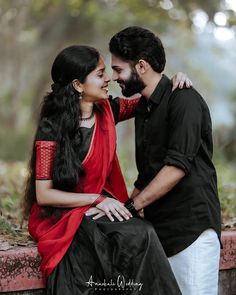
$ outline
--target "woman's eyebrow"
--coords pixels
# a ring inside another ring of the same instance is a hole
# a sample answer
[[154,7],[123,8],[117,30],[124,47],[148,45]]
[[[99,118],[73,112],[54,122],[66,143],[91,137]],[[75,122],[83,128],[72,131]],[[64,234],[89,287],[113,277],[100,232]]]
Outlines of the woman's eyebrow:
[[105,67],[97,69],[97,71],[95,72],[103,71],[101,72],[105,71]]

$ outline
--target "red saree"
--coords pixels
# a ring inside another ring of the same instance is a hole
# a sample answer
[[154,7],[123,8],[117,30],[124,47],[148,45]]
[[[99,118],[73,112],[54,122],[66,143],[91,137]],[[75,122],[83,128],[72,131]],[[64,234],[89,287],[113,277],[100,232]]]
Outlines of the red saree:
[[[124,181],[119,165],[116,153],[116,133],[114,120],[110,105],[108,101],[102,102],[103,111],[102,115],[96,114],[95,126],[93,135],[88,154],[82,163],[85,171],[85,175],[77,186],[75,191],[79,193],[95,193],[100,194],[104,189],[121,202],[125,202],[128,198],[126,187]],[[35,203],[32,208],[29,220],[29,231],[32,236],[38,243],[38,250],[42,258],[41,269],[45,277],[48,277],[53,270],[61,260],[69,247],[75,234],[79,227],[85,213],[90,206],[85,206],[65,211],[60,220],[55,223],[52,218],[43,219],[40,217],[41,207]]]

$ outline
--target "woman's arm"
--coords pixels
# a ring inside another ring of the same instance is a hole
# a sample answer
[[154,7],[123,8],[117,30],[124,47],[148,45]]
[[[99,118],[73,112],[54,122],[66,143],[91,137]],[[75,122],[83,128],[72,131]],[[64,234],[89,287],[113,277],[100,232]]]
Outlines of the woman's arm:
[[127,98],[129,99],[124,98],[120,98],[119,104],[120,102],[120,109],[118,118],[118,122],[124,121],[134,117],[135,113],[135,111],[139,102],[140,98],[141,97],[136,98]]
[[139,97],[135,98],[122,98],[118,97],[114,98],[111,96],[109,97],[109,101],[113,114],[116,125],[119,122],[127,120],[134,117],[136,108],[138,104],[140,98]]
[[[100,194],[75,193],[61,191],[53,188],[52,180],[36,180],[36,195],[37,203],[41,206],[49,206],[63,208],[72,208],[94,204],[100,195]],[[112,215],[116,217],[119,221],[123,221],[124,219],[128,220],[132,216],[128,210],[124,206],[121,202],[112,198],[107,197],[97,204],[96,203],[96,207],[105,213],[100,216],[107,215],[110,220],[114,221]]]
[[44,206],[48,206],[68,208],[90,205],[99,197],[99,194],[81,194],[69,192],[58,190],[53,188],[52,174],[54,161],[57,145],[56,141],[36,141],[35,145],[36,151],[36,198],[39,205]]
[[100,194],[83,193],[79,193],[67,192],[53,188],[52,174],[57,143],[54,141],[36,141],[36,198],[39,205],[43,206],[47,206],[67,208],[72,208],[84,206],[89,205],[93,205],[105,212],[112,222],[114,220],[112,215],[116,216],[121,222],[123,218],[128,219],[130,214],[128,210],[123,206],[125,205],[115,199],[106,197],[104,198],[99,198]]
[[36,180],[36,195],[37,203],[41,206],[49,206],[67,208],[71,208],[89,205],[93,204],[100,195],[98,194],[90,194],[78,193],[66,192],[59,190],[53,188],[52,180]]

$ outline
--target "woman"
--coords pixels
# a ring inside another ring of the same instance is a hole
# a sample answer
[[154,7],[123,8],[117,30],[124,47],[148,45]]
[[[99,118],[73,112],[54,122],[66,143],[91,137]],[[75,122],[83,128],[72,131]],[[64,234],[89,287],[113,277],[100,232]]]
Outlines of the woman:
[[[29,232],[38,244],[38,250],[42,257],[41,269],[46,280],[47,294],[166,294],[181,294],[159,241],[154,230],[150,224],[138,217],[134,217],[124,204],[128,199],[126,188],[120,169],[116,154],[116,140],[115,121],[125,120],[133,116],[138,99],[108,101],[108,87],[109,79],[105,71],[105,64],[96,49],[86,46],[71,46],[59,53],[53,64],[51,73],[53,81],[52,90],[44,99],[39,122],[35,138],[30,168],[30,173],[25,195],[25,214],[30,212],[29,223]],[[90,216],[85,215],[89,208],[93,208],[92,213],[100,214],[101,218],[95,220]],[[117,114],[117,102],[121,107]]]

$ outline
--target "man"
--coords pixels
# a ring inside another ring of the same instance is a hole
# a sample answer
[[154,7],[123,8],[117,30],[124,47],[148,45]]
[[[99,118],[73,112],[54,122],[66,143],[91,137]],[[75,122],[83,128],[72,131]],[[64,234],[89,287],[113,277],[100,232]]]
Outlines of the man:
[[154,226],[166,253],[183,295],[217,294],[220,248],[220,206],[217,193],[217,184],[215,168],[211,160],[212,156],[212,131],[210,114],[206,103],[198,92],[192,88],[177,89],[172,92],[172,83],[163,73],[166,61],[164,49],[160,39],[147,29],[136,27],[130,27],[121,31],[112,37],[109,45],[112,56],[113,79],[120,85],[123,95],[130,96],[140,92],[142,96],[136,110],[135,121],[136,159],[138,175],[131,198],[127,206],[132,211],[144,209],[144,215]]

